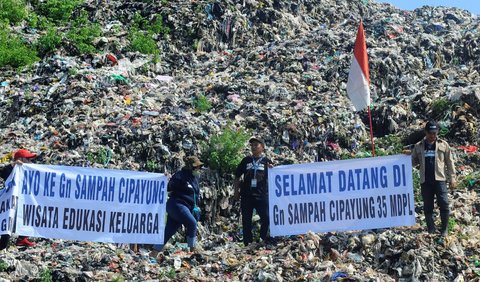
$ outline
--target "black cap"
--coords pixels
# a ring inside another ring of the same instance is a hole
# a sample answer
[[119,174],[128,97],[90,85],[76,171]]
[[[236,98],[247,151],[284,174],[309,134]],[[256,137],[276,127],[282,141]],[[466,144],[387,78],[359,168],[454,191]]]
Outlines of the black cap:
[[434,121],[428,121],[425,126],[425,131],[430,132],[438,132],[439,130],[439,125]]
[[260,137],[252,137],[249,139],[249,143],[256,142],[254,141],[261,143],[262,145],[266,145],[265,144],[264,140]]

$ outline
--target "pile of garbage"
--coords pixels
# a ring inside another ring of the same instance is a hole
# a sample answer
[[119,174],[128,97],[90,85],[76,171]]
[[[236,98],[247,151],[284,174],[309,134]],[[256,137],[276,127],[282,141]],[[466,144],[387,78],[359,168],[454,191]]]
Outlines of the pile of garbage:
[[[445,244],[439,245],[424,233],[421,204],[417,202],[417,225],[413,228],[305,235],[278,239],[275,246],[260,243],[246,248],[241,245],[237,203],[233,202],[232,177],[207,170],[202,179],[203,217],[200,233],[203,252],[192,254],[183,250],[181,243],[168,246],[162,261],[149,259],[147,247],[133,253],[128,247],[94,243],[39,239],[35,248],[22,250],[13,246],[0,256],[0,277],[9,280],[27,280],[46,275],[62,281],[87,280],[250,280],[267,281],[318,280],[324,281],[372,279],[378,281],[417,280],[478,280],[480,276],[479,247],[480,202],[476,195],[480,188],[480,154],[478,150],[480,135],[480,54],[478,17],[460,9],[427,6],[411,11],[400,10],[390,5],[366,1],[275,1],[88,1],[79,8],[87,11],[90,21],[100,23],[103,36],[93,42],[99,52],[81,55],[66,42],[55,52],[43,58],[31,68],[20,71],[5,68],[0,73],[0,159],[7,164],[13,151],[20,147],[41,153],[40,163],[173,173],[180,168],[186,155],[203,153],[201,144],[227,128],[244,128],[265,138],[268,155],[276,164],[284,164],[370,156],[369,125],[367,112],[355,112],[346,94],[346,85],[356,32],[361,18],[365,27],[370,70],[373,128],[378,155],[400,153],[402,148],[421,139],[423,124],[430,119],[438,120],[442,127],[441,135],[456,149],[460,189],[451,193],[454,225]],[[161,17],[169,32],[155,38],[160,53],[154,56],[130,51],[127,34],[136,13],[151,21]],[[40,35],[28,29],[16,28],[15,32],[30,41]],[[198,110],[198,102],[203,96],[212,107],[206,111]]]

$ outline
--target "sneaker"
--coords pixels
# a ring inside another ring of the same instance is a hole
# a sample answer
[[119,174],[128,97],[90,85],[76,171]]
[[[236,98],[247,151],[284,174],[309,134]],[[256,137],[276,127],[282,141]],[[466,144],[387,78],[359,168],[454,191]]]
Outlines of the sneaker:
[[278,244],[278,240],[276,238],[272,237],[267,237],[267,239],[265,241],[266,244],[269,245],[276,246]]
[[161,263],[165,260],[165,256],[162,252],[155,250],[153,250],[148,254],[149,258],[148,258],[151,263]]
[[203,248],[199,245],[197,243],[195,247],[190,247],[189,250],[191,253],[195,253],[197,254],[203,252]]
[[35,246],[35,243],[30,241],[29,241],[27,237],[21,239],[17,239],[16,244],[16,246],[20,246],[31,247]]
[[437,240],[437,244],[441,245],[442,246],[446,245],[445,244],[445,237],[439,237]]
[[160,253],[160,251],[153,249],[153,251],[152,249],[148,255],[150,258],[155,258],[155,260]]

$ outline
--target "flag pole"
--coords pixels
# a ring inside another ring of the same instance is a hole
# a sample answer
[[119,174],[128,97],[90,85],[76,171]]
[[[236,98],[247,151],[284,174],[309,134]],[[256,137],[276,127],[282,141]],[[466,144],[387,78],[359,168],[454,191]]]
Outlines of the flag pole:
[[367,107],[368,111],[369,120],[370,128],[370,135],[372,147],[372,156],[375,157],[375,148],[373,134],[372,118],[371,116],[370,105]]

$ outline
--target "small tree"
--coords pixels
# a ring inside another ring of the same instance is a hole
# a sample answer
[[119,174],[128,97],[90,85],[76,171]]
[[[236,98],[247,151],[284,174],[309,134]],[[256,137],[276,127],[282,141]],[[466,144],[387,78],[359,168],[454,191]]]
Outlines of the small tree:
[[220,173],[232,174],[244,156],[240,153],[245,146],[245,144],[249,137],[249,133],[243,129],[238,129],[238,130],[227,127],[221,134],[215,135],[210,139],[208,143],[203,144],[203,151],[204,153],[203,158],[211,169],[216,170]]
[[213,173],[214,181],[216,189],[212,189],[213,194],[211,195],[212,201],[210,204],[210,208],[211,212],[207,218],[207,220],[211,223],[215,222],[221,208],[219,198],[223,195],[219,192],[225,187],[225,182],[227,179],[232,180],[231,176],[234,172],[236,168],[243,158],[242,149],[245,148],[245,144],[249,137],[249,132],[242,128],[238,129],[228,126],[221,132],[222,133],[212,136],[207,143],[203,143],[201,147],[203,148],[202,160],[209,166]]

